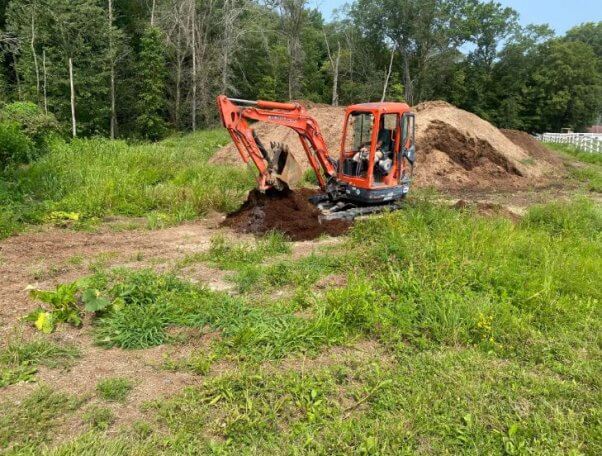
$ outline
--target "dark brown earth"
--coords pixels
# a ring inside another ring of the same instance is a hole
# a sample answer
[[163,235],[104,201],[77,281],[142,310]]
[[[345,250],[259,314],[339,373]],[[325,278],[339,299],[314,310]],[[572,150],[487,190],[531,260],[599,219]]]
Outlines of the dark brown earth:
[[251,191],[246,201],[238,211],[229,215],[222,224],[238,232],[257,234],[264,234],[271,231],[280,231],[294,241],[312,240],[324,234],[335,236],[343,234],[347,231],[351,222],[338,220],[320,223],[319,219],[320,211],[307,200],[317,192],[307,189],[302,189],[294,191],[288,190],[283,192],[271,191],[262,193],[257,190]]
[[551,152],[550,150],[534,137],[526,132],[517,130],[501,129],[500,131],[515,144],[525,150],[532,158],[545,161],[551,164],[559,167],[563,165],[563,161],[561,157]]

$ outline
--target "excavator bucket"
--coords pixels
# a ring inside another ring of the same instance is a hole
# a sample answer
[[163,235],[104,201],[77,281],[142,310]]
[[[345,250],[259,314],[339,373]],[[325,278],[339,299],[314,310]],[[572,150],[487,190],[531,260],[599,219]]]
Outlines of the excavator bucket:
[[272,176],[285,184],[290,188],[295,188],[302,178],[302,169],[289,149],[287,145],[280,143],[271,143],[271,162],[273,163]]
[[286,144],[278,142],[271,142],[268,151],[253,129],[253,138],[267,164],[267,169],[269,174],[268,183],[273,186],[276,190],[281,191],[287,188],[295,188],[301,179],[302,175],[302,171],[300,166]]

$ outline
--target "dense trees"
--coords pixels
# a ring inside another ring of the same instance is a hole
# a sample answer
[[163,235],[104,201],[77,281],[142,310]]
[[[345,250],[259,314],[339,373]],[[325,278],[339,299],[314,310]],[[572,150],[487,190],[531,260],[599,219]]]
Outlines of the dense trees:
[[[440,97],[478,114],[503,127],[520,128],[531,131],[554,130],[564,127],[583,128],[598,118],[602,102],[602,23],[583,24],[569,31],[564,37],[557,37],[545,26],[520,27],[516,11],[489,0],[355,0],[329,23],[305,0],[0,0],[0,96],[6,101],[30,101],[57,117],[66,132],[71,130],[72,111],[77,121],[76,133],[83,135],[132,136],[156,139],[172,129],[187,130],[215,123],[214,97],[221,92],[240,97],[278,99],[301,99],[336,104],[385,99],[414,103]],[[69,61],[73,66],[73,78],[70,82]]]

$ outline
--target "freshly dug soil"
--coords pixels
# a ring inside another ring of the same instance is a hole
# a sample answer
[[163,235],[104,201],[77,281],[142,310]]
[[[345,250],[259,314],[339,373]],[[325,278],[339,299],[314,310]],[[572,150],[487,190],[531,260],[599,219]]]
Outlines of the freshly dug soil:
[[294,241],[299,241],[315,239],[324,233],[333,236],[342,235],[347,231],[351,223],[347,221],[337,220],[320,223],[318,218],[321,212],[307,199],[316,192],[306,189],[295,191],[288,190],[284,192],[270,191],[263,193],[257,190],[251,191],[246,201],[238,211],[227,216],[222,225],[229,227],[238,232],[257,234],[264,234],[271,231],[280,231]]
[[552,152],[539,141],[531,135],[523,131],[504,129],[499,130],[515,144],[527,152],[533,159],[545,161],[557,167],[563,166],[563,160],[557,155]]

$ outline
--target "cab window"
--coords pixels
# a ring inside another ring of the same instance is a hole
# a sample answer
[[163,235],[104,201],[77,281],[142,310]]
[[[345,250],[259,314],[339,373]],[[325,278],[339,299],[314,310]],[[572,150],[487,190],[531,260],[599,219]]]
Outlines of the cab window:
[[355,114],[351,114],[348,119],[345,142],[345,152],[358,152],[363,147],[370,147],[371,140],[374,122],[374,116],[369,113],[359,113]]

